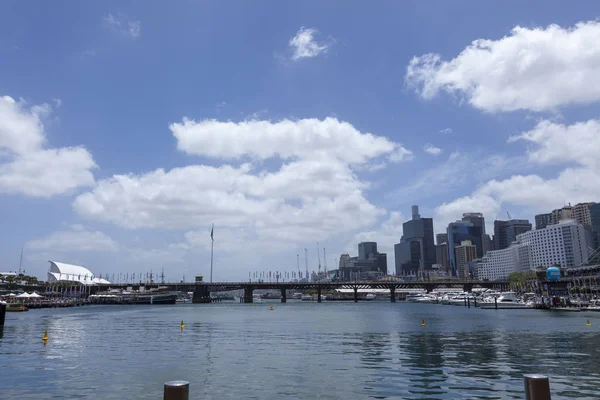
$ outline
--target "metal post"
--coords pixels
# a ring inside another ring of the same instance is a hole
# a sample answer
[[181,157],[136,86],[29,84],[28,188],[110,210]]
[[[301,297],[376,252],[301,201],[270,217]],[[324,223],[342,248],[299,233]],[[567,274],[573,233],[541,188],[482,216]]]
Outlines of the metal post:
[[467,307],[470,308],[471,307],[470,304],[470,298],[467,298]]
[[286,303],[287,299],[287,292],[285,288],[281,288],[281,303]]
[[536,374],[524,374],[525,400],[550,400],[551,398],[549,380],[547,376]]
[[497,302],[497,297],[494,297],[495,309],[497,310],[498,307]]
[[477,299],[478,298],[474,297],[474,307],[477,307]]
[[354,289],[354,302],[357,303],[358,301],[358,295],[357,291],[358,289],[356,286]]
[[[3,330],[5,321],[6,305],[7,304],[0,304],[0,332]],[[0,333],[0,337],[2,336]]]
[[464,301],[464,306],[467,307],[467,299],[465,296]]
[[321,293],[321,289],[320,286],[317,290],[317,302],[320,303],[322,302]]
[[393,287],[391,287],[390,290],[390,301],[393,302],[391,303],[396,302],[395,288]]
[[172,381],[164,383],[164,395],[163,400],[189,400],[189,382],[185,381]]

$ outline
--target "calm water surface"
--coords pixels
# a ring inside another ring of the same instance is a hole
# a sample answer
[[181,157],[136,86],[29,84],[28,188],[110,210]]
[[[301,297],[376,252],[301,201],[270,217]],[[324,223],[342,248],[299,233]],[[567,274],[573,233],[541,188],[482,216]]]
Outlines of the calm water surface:
[[[162,399],[163,382],[180,379],[190,381],[190,399],[307,399],[311,398],[334,399],[379,398],[414,399],[523,398],[522,373],[542,373],[550,376],[553,399],[600,399],[600,314],[590,313],[561,314],[530,310],[483,310],[439,305],[373,302],[369,303],[344,303],[272,302],[253,305],[231,304],[158,306],[98,306],[44,310],[8,314],[4,334],[0,342],[0,399]],[[44,330],[48,330],[50,340],[45,347],[41,340]],[[421,318],[426,320],[426,327],[420,327]],[[181,320],[185,321],[184,331],[179,326]]]

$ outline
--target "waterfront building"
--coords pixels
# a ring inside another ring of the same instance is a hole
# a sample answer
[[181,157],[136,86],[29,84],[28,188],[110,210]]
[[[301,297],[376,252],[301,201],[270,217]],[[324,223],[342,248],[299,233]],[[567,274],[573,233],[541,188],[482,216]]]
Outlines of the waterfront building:
[[546,228],[549,224],[550,226],[551,217],[551,213],[545,213],[541,214],[535,215],[535,229],[541,229]]
[[455,251],[454,252],[456,246],[460,246],[462,241],[469,240],[472,244],[476,246],[477,252],[477,258],[480,258],[479,251],[483,251],[481,229],[479,226],[475,226],[469,221],[460,220],[455,222],[450,223],[447,228],[448,243],[449,266],[453,276],[458,276],[458,270],[456,262]]
[[532,268],[543,267],[549,267],[555,265],[559,265],[566,268],[580,266],[584,265],[588,260],[589,250],[587,244],[589,239],[589,235],[583,225],[580,224],[573,220],[564,220],[556,224],[550,225],[543,229],[538,229],[526,232],[517,236],[518,243],[529,245],[530,264]]
[[412,219],[403,223],[403,235],[400,240],[400,243],[396,244],[394,248],[396,261],[396,275],[416,275],[432,268],[432,265],[436,263],[436,258],[434,238],[433,222],[433,218],[421,218],[417,205],[412,205]]
[[501,250],[510,246],[516,239],[519,234],[532,230],[532,225],[528,220],[514,219],[506,221],[498,220],[494,221],[494,250]]
[[458,271],[458,276],[461,278],[468,278],[469,276],[467,265],[470,262],[477,259],[477,250],[475,245],[473,245],[471,241],[467,240],[461,242],[460,246],[455,246],[456,263]]
[[439,265],[439,269],[447,274],[450,269],[449,257],[448,246],[448,242],[444,242],[441,244],[436,245],[436,263]]
[[529,246],[525,244],[514,243],[507,248],[488,252],[482,259],[477,262],[476,269],[477,278],[481,280],[499,280],[506,279],[512,272],[523,272],[530,271],[531,267],[529,257]]
[[487,245],[485,238],[486,234],[485,227],[485,220],[482,213],[474,212],[469,213],[464,213],[462,220],[465,221],[471,222],[474,226],[479,228],[481,232],[481,239],[475,243],[477,250],[478,257],[482,257],[486,252],[490,250]]
[[448,242],[448,237],[447,233],[440,233],[436,234],[436,244],[439,245],[443,244]]
[[104,279],[97,277],[88,269],[84,267],[60,262],[50,261],[50,268],[48,272],[48,283],[69,282],[84,285],[109,284],[110,282]]
[[387,254],[377,252],[377,242],[363,242],[358,245],[359,256],[351,258],[349,254],[344,254],[340,255],[338,277],[343,280],[374,280],[379,279],[387,275]]

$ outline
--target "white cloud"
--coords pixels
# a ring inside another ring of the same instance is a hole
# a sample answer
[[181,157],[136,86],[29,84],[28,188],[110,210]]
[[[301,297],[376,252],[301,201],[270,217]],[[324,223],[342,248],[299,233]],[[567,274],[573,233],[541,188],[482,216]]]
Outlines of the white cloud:
[[98,231],[90,231],[80,226],[74,226],[71,230],[65,231],[57,231],[50,234],[45,237],[27,242],[26,246],[28,250],[44,251],[53,253],[58,252],[62,253],[69,252],[115,252],[119,250],[118,244],[108,236],[102,232]]
[[579,22],[573,28],[564,28],[557,25],[551,25],[545,28],[527,28],[516,26],[509,35],[497,40],[478,39],[474,41],[455,58],[444,62],[439,54],[427,54],[411,59],[404,80],[425,99],[431,99],[441,91],[462,96],[474,107],[491,112],[520,110],[545,111],[571,104],[585,104],[600,100],[600,87],[590,83],[600,81],[600,70],[597,66],[600,62],[600,21]]
[[547,212],[567,202],[574,203],[600,200],[600,186],[593,183],[600,181],[600,166],[596,153],[600,145],[600,123],[596,119],[566,126],[548,121],[541,121],[531,130],[511,139],[511,141],[522,140],[529,142],[534,146],[528,150],[529,159],[535,163],[557,165],[557,163],[568,165],[556,177],[548,179],[538,175],[515,175],[503,180],[492,180],[482,185],[470,195],[442,205],[435,210],[440,218],[455,219],[463,212],[471,210],[485,212],[491,218],[495,217],[506,204],[524,207],[533,212]]
[[132,19],[121,13],[116,14],[118,15],[109,14],[104,18],[104,22],[112,29],[124,36],[133,39],[138,39],[141,33],[141,22],[138,20]]
[[0,97],[0,192],[9,193],[19,193],[34,197],[49,197],[67,192],[82,186],[90,186],[94,184],[94,178],[91,169],[97,167],[87,150],[82,147],[49,148],[45,150],[46,139],[42,119],[51,113],[51,107],[47,104],[27,108],[23,102],[18,102],[8,96]]
[[294,37],[290,39],[289,44],[293,51],[292,60],[298,60],[302,58],[311,58],[327,52],[329,48],[329,45],[325,43],[320,43],[314,38],[319,32],[314,28],[309,28],[301,27]]
[[[220,233],[233,232],[231,239],[240,252],[255,244],[263,250],[284,249],[296,244],[324,239],[372,225],[385,211],[370,203],[363,192],[370,186],[356,175],[359,170],[373,167],[390,160],[398,162],[411,154],[401,146],[385,138],[359,132],[350,124],[329,118],[322,121],[314,119],[273,123],[269,121],[221,122],[212,120],[197,122],[186,120],[170,127],[178,142],[178,148],[188,153],[227,159],[252,158],[262,162],[215,166],[192,165],[167,171],[160,169],[142,174],[117,175],[100,181],[94,189],[77,197],[72,205],[77,213],[86,218],[113,223],[128,228],[160,228],[191,229],[184,242],[173,245],[178,248],[189,248],[197,244],[195,231],[214,223]],[[245,243],[242,249],[238,246],[241,241]]]
[[186,118],[180,123],[170,124],[170,129],[177,140],[178,149],[190,154],[229,159],[236,159],[246,156],[262,160],[277,157],[286,160],[295,158],[317,160],[334,158],[348,164],[360,164],[383,155],[388,155],[391,162],[399,162],[410,158],[412,153],[397,143],[391,142],[387,138],[360,132],[349,123],[332,118],[319,119],[283,120],[277,122],[254,120],[238,122],[210,120],[194,121]]
[[431,144],[426,144],[424,147],[424,151],[428,153],[428,154],[435,155],[435,156],[439,155],[444,151],[440,148],[436,147]]
[[439,133],[444,134],[449,134],[453,132],[452,128],[444,128],[439,131]]

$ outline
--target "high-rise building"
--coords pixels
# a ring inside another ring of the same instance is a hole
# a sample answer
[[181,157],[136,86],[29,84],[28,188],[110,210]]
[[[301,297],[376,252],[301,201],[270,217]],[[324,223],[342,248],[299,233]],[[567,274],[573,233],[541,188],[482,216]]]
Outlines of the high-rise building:
[[585,203],[579,203],[572,207],[572,218],[580,224],[585,225],[591,226],[592,223],[591,220],[590,206],[594,205],[594,202],[589,202]]
[[451,271],[454,276],[458,276],[458,271],[455,254],[455,247],[460,245],[462,241],[469,240],[474,246],[475,244],[477,250],[482,248],[482,238],[481,229],[479,226],[475,226],[470,222],[462,220],[450,223],[447,228],[448,240],[449,263]]
[[541,214],[535,215],[535,229],[541,229],[545,228],[549,225],[551,224],[552,214],[550,213],[543,213],[545,214]]
[[509,247],[512,242],[516,241],[517,235],[531,230],[533,225],[527,220],[521,220],[513,219],[506,221],[498,220],[494,221],[494,250],[501,250]]
[[479,258],[483,256],[489,250],[486,246],[486,243],[484,237],[486,236],[485,227],[485,220],[482,213],[477,213],[474,212],[470,213],[464,213],[462,220],[470,222],[476,227],[480,228],[481,234],[481,239],[476,243],[477,249],[477,254]]
[[590,223],[593,235],[593,246],[596,250],[600,245],[600,203],[596,203],[589,206],[590,218]]
[[484,255],[489,251],[493,250],[495,249],[494,244],[492,237],[491,238],[489,234],[485,234],[483,237],[483,243]]
[[460,246],[455,246],[456,263],[460,279],[461,278],[469,278],[468,273],[467,264],[471,261],[477,259],[477,250],[475,244],[474,246],[470,240],[466,240],[461,242]]
[[551,212],[550,223],[551,224],[556,224],[563,220],[573,219],[573,208],[570,204],[567,206],[565,206],[559,209],[556,209]]
[[447,233],[440,233],[436,234],[436,244],[439,245],[443,244],[448,242],[448,237]]
[[444,242],[441,244],[436,245],[436,264],[440,265],[444,273],[448,273],[450,264],[449,261],[448,243]]
[[432,267],[436,260],[434,237],[433,224],[432,218],[421,218],[416,205],[412,207],[412,219],[403,223],[403,235],[399,244],[395,244],[396,272],[397,275],[417,275],[419,270],[423,273]]
[[359,253],[359,257],[351,257],[347,254],[341,254],[339,262],[339,275],[341,279],[348,280],[371,280],[380,278],[387,275],[387,254],[377,252],[377,242],[364,242],[358,244]]
[[359,260],[364,260],[368,259],[371,254],[376,254],[377,252],[377,243],[375,242],[363,242],[358,244],[358,256]]
[[573,220],[564,220],[557,224],[551,225],[543,229],[529,231],[519,235],[516,241],[521,244],[529,245],[530,264],[532,268],[543,267],[549,267],[555,265],[559,265],[562,267],[572,267],[581,266],[587,263],[589,253],[586,240],[587,235],[584,226]]

